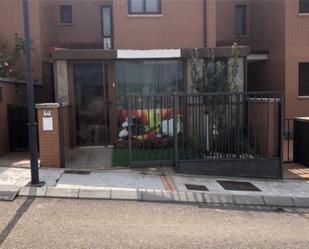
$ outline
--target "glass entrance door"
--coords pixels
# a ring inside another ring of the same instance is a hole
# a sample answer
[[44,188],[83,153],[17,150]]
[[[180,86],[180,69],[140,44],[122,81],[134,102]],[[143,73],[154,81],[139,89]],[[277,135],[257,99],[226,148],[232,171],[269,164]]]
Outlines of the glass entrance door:
[[106,98],[107,98],[107,88],[105,83],[104,70],[104,65],[100,62],[95,62],[93,63],[78,63],[74,64],[75,97],[76,130],[76,139],[77,145],[83,146],[96,145],[108,144],[110,139],[109,124],[109,116]]

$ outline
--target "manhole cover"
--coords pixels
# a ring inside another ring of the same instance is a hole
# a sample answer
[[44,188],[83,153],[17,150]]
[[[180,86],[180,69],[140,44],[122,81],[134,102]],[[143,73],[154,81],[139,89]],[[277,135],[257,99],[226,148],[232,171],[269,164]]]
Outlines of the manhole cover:
[[205,185],[201,185],[189,184],[185,184],[185,185],[188,190],[203,191],[208,191],[208,190]]
[[83,175],[90,174],[90,171],[80,170],[66,170],[65,169],[64,174],[78,174]]
[[249,182],[231,181],[225,181],[217,180],[217,181],[225,190],[238,191],[262,191],[259,189],[251,183]]
[[0,191],[0,201],[12,201],[16,198],[17,194],[17,191]]

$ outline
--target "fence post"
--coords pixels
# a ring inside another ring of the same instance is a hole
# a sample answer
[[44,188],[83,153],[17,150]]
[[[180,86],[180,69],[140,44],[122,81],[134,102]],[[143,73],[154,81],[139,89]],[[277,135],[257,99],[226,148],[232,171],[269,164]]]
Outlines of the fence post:
[[279,123],[280,121],[279,128],[280,131],[279,136],[279,143],[280,155],[281,173],[281,178],[283,178],[284,172],[284,164],[283,166],[284,157],[283,159],[284,153],[284,121],[285,109],[284,111],[285,102],[284,93],[281,93],[280,98],[280,114]]
[[132,132],[131,127],[132,129],[131,125],[132,121],[131,115],[130,104],[130,99],[131,98],[127,97],[128,109],[128,141],[129,153],[128,157],[129,161],[129,166],[131,166],[132,162]]
[[177,98],[178,97],[177,93],[175,93],[171,96],[173,96],[173,127],[174,145],[174,167],[177,168],[178,164],[178,141],[177,124],[177,110],[176,112]]
[[65,147],[64,142],[65,144],[64,131],[64,116],[63,103],[62,98],[60,98],[59,107],[59,140],[60,158],[60,168],[65,168]]

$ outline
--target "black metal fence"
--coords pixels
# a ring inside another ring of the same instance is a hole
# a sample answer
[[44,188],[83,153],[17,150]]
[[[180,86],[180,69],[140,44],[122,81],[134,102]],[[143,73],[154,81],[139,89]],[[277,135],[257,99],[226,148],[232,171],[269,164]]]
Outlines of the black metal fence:
[[294,119],[285,119],[284,124],[284,162],[293,162],[294,160],[293,152],[294,130]]
[[182,94],[147,96],[128,96],[129,136],[129,162],[131,166],[147,166],[174,165],[179,172],[227,175],[238,175],[272,177],[281,177],[282,167],[283,102],[282,95],[278,93],[262,93],[220,93],[198,94]]

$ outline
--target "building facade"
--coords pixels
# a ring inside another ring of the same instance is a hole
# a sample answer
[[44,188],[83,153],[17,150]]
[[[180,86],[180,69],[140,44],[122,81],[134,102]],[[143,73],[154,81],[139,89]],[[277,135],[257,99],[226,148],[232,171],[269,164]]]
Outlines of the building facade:
[[[308,7],[307,0],[272,0],[268,1],[246,0],[189,0],[179,1],[157,0],[95,0],[85,1],[63,0],[44,0],[40,1],[30,1],[31,33],[34,46],[33,63],[35,79],[44,86],[40,102],[64,102],[70,106],[70,146],[80,146],[112,143],[118,136],[119,112],[124,106],[124,96],[132,94],[170,94],[176,91],[189,92],[193,90],[190,78],[190,66],[191,50],[198,49],[201,57],[206,57],[207,48],[212,48],[218,58],[229,58],[232,44],[236,41],[240,52],[238,64],[238,80],[241,84],[240,91],[269,91],[284,92],[286,101],[285,112],[286,117],[307,116],[309,108],[308,87],[309,38],[306,31],[309,24],[307,13]],[[22,1],[5,1],[0,2],[0,40],[11,40],[14,33],[22,34]],[[16,18],[12,19],[13,12]]]

